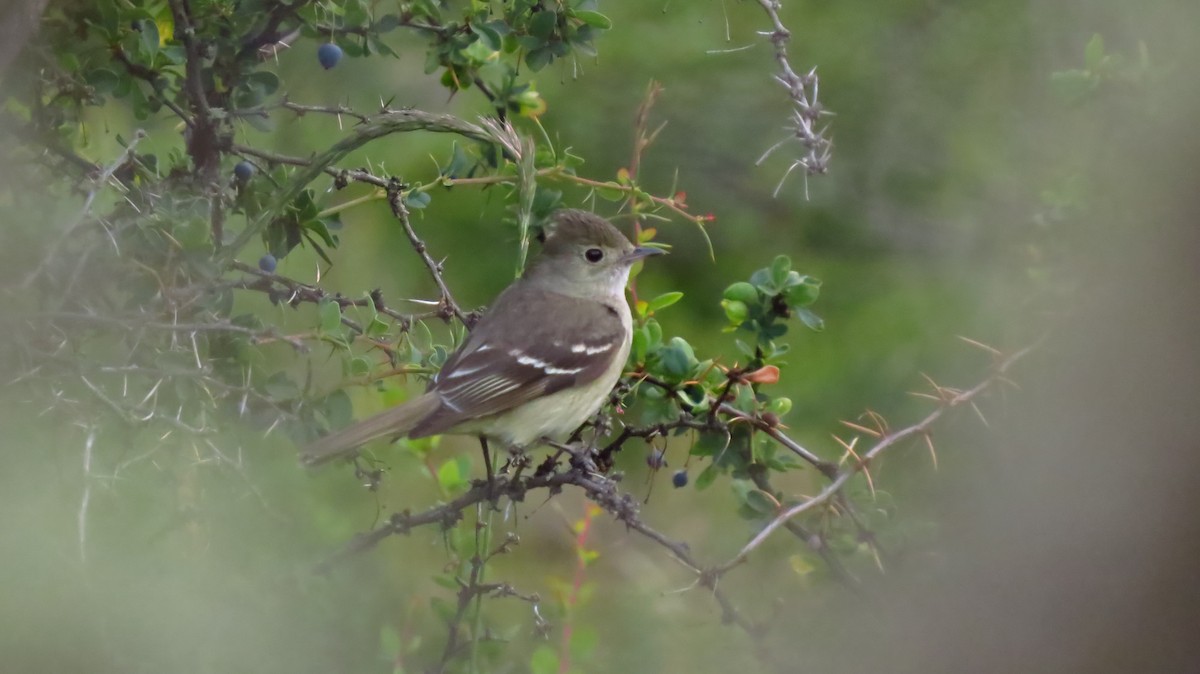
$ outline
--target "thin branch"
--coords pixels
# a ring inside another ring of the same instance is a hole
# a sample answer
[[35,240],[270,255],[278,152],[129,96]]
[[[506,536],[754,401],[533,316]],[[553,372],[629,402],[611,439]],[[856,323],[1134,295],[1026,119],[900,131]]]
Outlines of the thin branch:
[[757,429],[765,433],[780,444],[817,468],[822,474],[831,479],[836,476],[837,467],[829,462],[825,461],[793,440],[776,427],[768,423],[760,417],[747,414],[726,403],[721,403],[719,407],[720,411],[735,418],[749,422]]
[[233,255],[255,237],[297,197],[312,181],[350,153],[369,142],[391,134],[423,130],[433,132],[450,133],[477,140],[492,142],[493,138],[480,127],[450,115],[429,113],[409,109],[384,112],[370,117],[368,121],[356,127],[350,136],[336,143],[325,151],[312,157],[282,188],[277,191],[274,198],[257,218],[250,222],[228,248],[227,255]]
[[[788,92],[793,108],[789,130],[791,134],[789,138],[798,141],[803,149],[803,156],[792,163],[788,173],[798,166],[803,166],[809,175],[826,173],[833,143],[824,135],[825,129],[815,130],[816,121],[822,116],[831,114],[822,107],[818,100],[819,84],[815,68],[801,77],[791,65],[787,47],[792,35],[780,17],[779,12],[783,6],[780,0],[757,0],[771,21],[772,30],[764,32],[774,47],[775,56],[780,72],[775,78]],[[782,145],[782,140],[765,153],[757,163],[761,164],[775,149]]]
[[[267,272],[238,261],[233,261],[232,268],[249,274],[257,279],[232,282],[228,287],[266,292],[285,302],[292,303],[303,302],[316,304],[325,301],[333,301],[344,309],[350,307],[373,307],[376,312],[390,317],[398,323],[402,331],[408,331],[415,322],[439,315],[439,312],[411,313],[402,313],[386,305],[380,289],[372,290],[366,297],[356,298],[345,297],[339,293],[330,293],[317,286],[303,283],[273,272]],[[356,324],[349,327],[361,333],[362,328]]]
[[84,442],[83,463],[83,472],[84,486],[77,517],[77,524],[80,558],[82,562],[87,562],[87,530],[89,509],[91,497],[92,478],[93,452],[97,431],[94,427],[89,430]]
[[884,435],[867,451],[861,454],[861,460],[850,465],[844,469],[818,494],[784,511],[769,523],[730,560],[718,568],[724,572],[740,564],[776,530],[797,516],[829,501],[839,494],[847,482],[855,475],[864,470],[871,461],[888,449],[911,437],[927,435],[935,422],[950,409],[970,402],[998,381],[1016,363],[1040,345],[1040,341],[1014,352],[998,364],[990,375],[974,387],[960,393],[939,406],[917,424]]
[[402,185],[399,181],[393,179],[387,189],[388,202],[395,216],[402,226],[413,248],[421,258],[441,292],[441,310],[444,318],[455,317],[467,327],[473,326],[474,319],[461,309],[454,299],[443,277],[442,265],[438,263],[429,255],[426,244],[416,233],[410,221],[409,214],[403,198]]
[[116,171],[127,164],[135,155],[135,147],[147,136],[143,130],[138,129],[119,157],[104,168],[92,182],[92,188],[88,191],[81,209],[74,219],[51,245],[43,258],[38,264],[22,281],[21,288],[26,289],[41,275],[56,256],[59,249],[88,218],[95,200],[101,189],[108,185]]

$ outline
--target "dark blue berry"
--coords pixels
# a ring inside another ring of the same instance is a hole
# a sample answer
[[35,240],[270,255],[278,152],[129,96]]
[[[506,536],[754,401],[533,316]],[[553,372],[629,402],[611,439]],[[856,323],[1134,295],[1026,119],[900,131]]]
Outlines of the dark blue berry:
[[656,470],[661,468],[666,465],[665,455],[663,451],[658,449],[654,449],[646,456],[646,462],[649,467]]
[[680,469],[673,474],[672,479],[674,487],[679,488],[685,487],[688,483],[689,479],[686,469]]
[[325,43],[320,46],[318,50],[318,59],[323,68],[327,70],[337,66],[343,55],[343,50],[335,44],[331,43]]
[[258,263],[259,268],[264,272],[271,273],[275,271],[277,264],[277,260],[270,252],[261,257]]
[[252,177],[255,171],[255,167],[248,162],[242,161],[235,165],[234,170],[234,174],[237,180],[241,182],[246,182]]

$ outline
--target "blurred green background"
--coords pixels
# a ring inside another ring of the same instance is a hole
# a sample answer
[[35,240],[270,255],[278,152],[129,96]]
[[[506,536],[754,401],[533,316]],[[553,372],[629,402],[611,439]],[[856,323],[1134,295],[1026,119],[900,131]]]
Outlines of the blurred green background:
[[[1084,288],[1068,305],[1048,305],[1068,322],[1017,376],[1022,388],[983,401],[989,426],[961,411],[938,428],[939,472],[920,446],[899,449],[874,472],[889,559],[882,574],[865,553],[848,560],[866,588],[856,592],[834,582],[816,558],[781,535],[721,582],[742,610],[775,628],[759,644],[721,622],[717,605],[660,549],[599,514],[587,544],[600,555],[587,569],[589,592],[570,620],[597,640],[577,671],[1114,671],[1140,662],[1147,671],[1183,671],[1187,642],[1175,640],[1195,587],[1155,581],[1194,551],[1188,464],[1197,436],[1166,430],[1190,418],[1195,358],[1179,324],[1195,314],[1196,6],[1184,2],[1149,4],[980,1],[784,2],[794,66],[817,66],[835,144],[830,175],[806,179],[797,171],[772,195],[796,148],[786,145],[758,167],[755,160],[782,136],[789,111],[756,2],[601,2],[614,27],[598,41],[599,58],[555,63],[534,78],[549,107],[542,120],[552,137],[588,160],[580,174],[606,181],[630,161],[634,112],[651,79],[665,86],[651,119],[668,123],[642,161],[641,185],[664,195],[677,183],[695,213],[711,212],[715,262],[691,224],[660,224],[660,238],[675,249],[639,277],[643,296],[680,288],[687,296],[660,317],[668,334],[683,334],[703,353],[737,357],[718,306],[721,289],[784,252],[800,271],[823,279],[824,333],[791,332],[792,353],[775,392],[796,403],[786,422],[795,438],[826,457],[841,455],[831,435],[869,407],[902,426],[929,408],[910,395],[926,373],[945,385],[969,387],[984,375],[990,359],[955,338],[963,334],[1004,349],[1027,345],[1049,322],[1044,286],[1030,279],[1030,248],[1057,236],[1058,268]],[[220,443],[241,448],[234,464],[211,465],[200,440],[107,431],[93,439],[91,477],[82,476],[90,429],[64,424],[12,386],[5,394],[0,480],[0,671],[225,672],[389,672],[394,642],[412,650],[408,671],[422,671],[444,637],[433,605],[454,597],[433,581],[447,561],[446,542],[433,528],[394,539],[319,576],[311,569],[349,539],[397,510],[420,509],[439,498],[419,461],[397,448],[384,456],[389,471],[379,492],[366,491],[346,466],[305,473],[286,438],[245,427]],[[525,671],[538,644],[559,648],[562,592],[575,575],[572,525],[584,516],[584,500],[570,493],[547,503],[529,501],[492,517],[497,529],[516,529],[522,544],[489,566],[488,575],[539,595],[552,629],[541,643],[529,605],[509,598],[487,602],[510,671]],[[374,110],[382,101],[470,118],[488,109],[472,90],[453,97],[422,69],[423,42],[401,30],[386,37],[401,59],[347,59],[332,71],[316,68],[315,45],[304,41],[278,55],[278,68],[293,101]],[[482,306],[512,277],[516,239],[495,226],[505,208],[498,190],[441,190],[415,221],[464,306]],[[671,488],[669,470],[651,474],[633,443],[617,463],[648,522],[712,562],[729,558],[756,530],[736,516],[727,482],[703,491]],[[321,285],[353,296],[378,286],[387,298],[432,297],[432,283],[381,201],[345,211],[342,243]],[[1053,73],[1084,67],[1084,48],[1097,32],[1111,53],[1150,55],[1150,74],[1083,101],[1056,92]],[[370,145],[345,163],[428,180],[450,147],[447,138],[407,134]],[[238,140],[302,157],[341,138],[338,119],[310,115]],[[52,222],[14,222],[1,255],[6,279],[18,279],[54,230]],[[1037,220],[1072,181],[1082,182],[1096,219],[1048,236]],[[104,158],[138,124],[113,106],[89,154]],[[281,274],[311,280],[318,259],[309,250],[282,261]],[[435,465],[467,453],[480,471],[472,442],[447,439],[432,454]],[[256,296],[238,301],[282,324],[303,319]],[[174,123],[162,118],[146,127],[150,142],[176,143]],[[798,473],[787,489],[811,490],[812,478]],[[672,469],[685,465],[686,448],[666,453]],[[563,186],[568,204],[580,205],[586,193]],[[360,416],[379,403],[356,395]],[[18,180],[19,169],[6,166],[0,180]],[[282,347],[267,354],[278,363],[292,353]],[[333,388],[337,367],[317,374]]]

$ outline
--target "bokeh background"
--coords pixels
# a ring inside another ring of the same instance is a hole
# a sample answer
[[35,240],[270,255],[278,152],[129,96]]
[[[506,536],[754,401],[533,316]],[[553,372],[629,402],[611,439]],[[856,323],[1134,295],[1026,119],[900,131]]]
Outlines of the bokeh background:
[[[888,518],[884,571],[865,553],[849,561],[863,588],[845,588],[785,537],[771,542],[721,583],[742,609],[773,628],[760,644],[721,622],[716,604],[661,550],[599,515],[587,545],[600,554],[587,570],[588,593],[571,621],[596,635],[595,650],[575,667],[584,672],[743,671],[1194,671],[1197,618],[1197,376],[1197,191],[1200,181],[1195,3],[944,1],[784,2],[794,65],[817,66],[835,144],[830,174],[808,179],[796,172],[774,193],[795,149],[785,145],[760,166],[755,160],[783,135],[789,106],[762,31],[767,19],[754,1],[601,2],[614,27],[598,42],[599,58],[557,64],[537,74],[549,134],[588,160],[580,173],[604,181],[629,162],[634,112],[651,79],[665,87],[651,119],[668,123],[642,161],[641,183],[658,193],[684,189],[694,211],[713,213],[714,261],[691,224],[661,224],[659,238],[675,248],[638,279],[643,294],[680,289],[686,298],[660,317],[668,334],[684,334],[700,351],[736,358],[718,306],[722,288],[786,252],[798,270],[823,279],[824,333],[793,330],[791,355],[777,391],[796,403],[786,422],[797,439],[827,457],[840,454],[830,435],[869,407],[901,426],[929,408],[906,392],[922,387],[921,372],[946,385],[967,387],[985,376],[990,360],[957,339],[960,334],[1009,350],[1050,335],[1014,375],[1019,386],[981,402],[987,426],[968,410],[938,426],[939,471],[920,446],[897,450],[874,474]],[[439,498],[418,461],[397,450],[382,490],[369,493],[346,468],[303,472],[286,437],[249,426],[233,432],[244,453],[238,469],[188,459],[188,443],[166,437],[157,456],[117,475],[112,469],[147,446],[107,433],[89,480],[79,465],[88,432],[43,412],[10,385],[0,412],[3,442],[0,470],[0,668],[5,671],[389,672],[388,644],[397,638],[425,653],[442,637],[432,606],[452,593],[433,582],[448,558],[444,539],[433,529],[394,539],[319,576],[312,566],[391,512],[428,505]],[[319,69],[310,42],[279,54],[278,67],[294,101],[371,110],[384,101],[470,117],[487,109],[471,90],[454,97],[422,71],[423,42],[398,30],[386,37],[401,59],[347,59],[331,72]],[[464,305],[482,305],[511,277],[516,246],[509,233],[492,226],[505,210],[500,190],[440,191],[416,222]],[[651,474],[633,445],[618,461],[648,523],[690,544],[701,559],[724,560],[755,534],[754,526],[736,516],[727,482],[703,491],[671,488],[668,471]],[[431,296],[431,282],[381,201],[345,211],[343,242],[321,284],[353,295],[380,286],[387,297]],[[523,543],[488,569],[492,577],[540,594],[553,626],[562,622],[554,600],[574,576],[573,525],[586,505],[570,493],[549,503],[525,502],[504,516]],[[408,135],[371,145],[350,161],[405,176],[432,177],[449,140]],[[1092,96],[1066,94],[1054,74],[1084,67],[1085,47],[1096,33],[1131,66],[1149,55],[1136,77],[1114,78]],[[528,604],[497,599],[488,608],[513,671],[525,671],[538,640]],[[300,156],[341,137],[337,119],[308,116],[241,140]],[[55,231],[53,222],[7,224],[12,236],[0,252],[6,279],[18,279]],[[108,135],[93,139],[96,157],[138,125],[117,106],[102,112]],[[281,274],[311,279],[316,256],[296,253],[281,263]],[[433,453],[437,463],[474,450],[471,443],[447,439]],[[296,318],[258,298],[238,300],[284,324]],[[176,143],[171,121],[150,123],[148,143]],[[87,492],[88,540],[80,543],[78,517]],[[563,185],[567,203],[582,204],[587,193]],[[668,450],[671,469],[685,465],[686,449]],[[1041,274],[1048,270],[1075,290],[1065,294]],[[801,492],[813,482],[799,474],[788,487]],[[379,403],[357,395],[360,414]],[[318,372],[332,388],[337,372]]]

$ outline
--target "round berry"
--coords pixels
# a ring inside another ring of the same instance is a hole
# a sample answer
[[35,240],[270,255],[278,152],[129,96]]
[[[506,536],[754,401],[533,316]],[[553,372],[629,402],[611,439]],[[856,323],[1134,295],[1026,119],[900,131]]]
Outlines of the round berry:
[[242,161],[234,166],[234,174],[236,179],[241,182],[246,182],[252,177],[255,172],[255,167],[247,161]]
[[680,488],[684,487],[688,484],[689,478],[686,469],[681,469],[672,474],[672,482],[675,488]]
[[649,467],[656,470],[661,468],[666,465],[665,455],[663,451],[658,449],[654,449],[646,456],[646,462]]
[[267,253],[260,258],[258,265],[261,270],[268,273],[272,273],[275,271],[277,264],[277,260],[271,253]]
[[331,43],[325,43],[320,46],[317,53],[318,59],[323,68],[327,70],[337,66],[343,55],[343,51],[338,45]]

